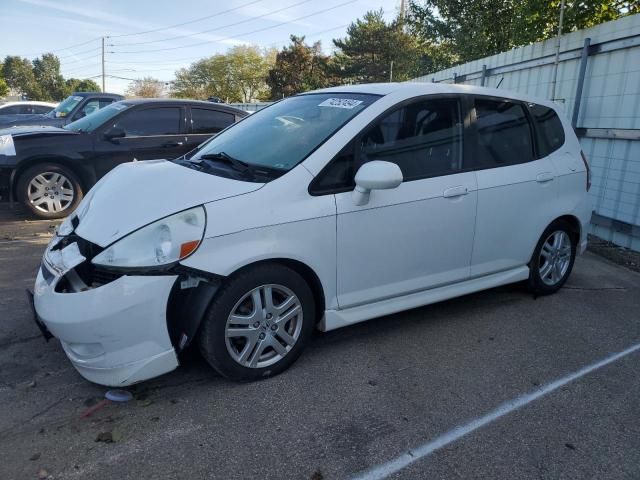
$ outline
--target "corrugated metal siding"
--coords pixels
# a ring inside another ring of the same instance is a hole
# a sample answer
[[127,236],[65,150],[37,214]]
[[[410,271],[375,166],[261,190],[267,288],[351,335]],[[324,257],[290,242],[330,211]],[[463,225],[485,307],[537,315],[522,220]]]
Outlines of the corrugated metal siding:
[[[585,38],[591,38],[591,45],[625,39],[626,44],[615,50],[589,55],[577,128],[624,129],[640,129],[640,15],[632,15],[588,29],[564,35],[561,39],[561,62],[558,69],[555,101],[561,105],[566,116],[571,119],[579,73],[580,59],[576,52],[583,47]],[[595,214],[626,224],[621,227],[615,222],[608,226],[592,225],[593,233],[623,246],[640,250],[640,141],[602,138],[581,138],[582,145],[592,167],[593,185],[590,192]],[[501,89],[523,92],[543,98],[550,98],[554,66],[550,63],[543,65],[517,65],[522,62],[545,63],[554,59],[556,38],[515,49],[421,77],[412,81],[453,83],[455,75],[464,84],[480,85],[483,65],[488,69],[497,69],[496,73],[486,77],[485,86],[495,87],[500,83]],[[513,70],[500,74],[500,69]]]

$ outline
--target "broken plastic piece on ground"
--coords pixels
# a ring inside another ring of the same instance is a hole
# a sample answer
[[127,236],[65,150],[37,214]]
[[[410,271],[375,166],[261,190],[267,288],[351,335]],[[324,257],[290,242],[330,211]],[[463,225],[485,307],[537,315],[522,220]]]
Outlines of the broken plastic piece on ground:
[[132,393],[126,390],[114,390],[110,390],[105,393],[105,399],[115,402],[126,402],[132,399],[133,397]]

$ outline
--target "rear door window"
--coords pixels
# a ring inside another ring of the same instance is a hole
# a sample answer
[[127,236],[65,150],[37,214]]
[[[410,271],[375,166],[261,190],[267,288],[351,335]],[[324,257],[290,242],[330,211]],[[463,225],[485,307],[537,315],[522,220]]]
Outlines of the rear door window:
[[140,110],[133,110],[127,113],[116,125],[124,130],[127,137],[146,136],[171,135],[180,134],[180,129],[181,111],[180,107],[159,107]]
[[211,134],[219,132],[234,122],[235,118],[232,114],[220,111],[200,108],[191,108],[191,117],[192,133],[197,134]]
[[37,105],[33,107],[33,112],[39,114],[45,114],[49,112],[53,109],[53,107],[43,106],[39,106]]
[[12,106],[6,107],[0,110],[1,113],[4,114],[10,115],[11,114],[18,114],[22,113],[21,110],[21,106],[17,105]]
[[534,159],[533,151],[532,130],[523,105],[509,100],[503,100],[475,98],[476,123],[476,143],[472,155],[478,168],[492,168],[528,162]]
[[553,109],[542,105],[530,104],[529,107],[536,126],[538,145],[538,151],[539,157],[544,157],[552,153],[560,148],[564,144],[565,140],[564,128],[560,119]]

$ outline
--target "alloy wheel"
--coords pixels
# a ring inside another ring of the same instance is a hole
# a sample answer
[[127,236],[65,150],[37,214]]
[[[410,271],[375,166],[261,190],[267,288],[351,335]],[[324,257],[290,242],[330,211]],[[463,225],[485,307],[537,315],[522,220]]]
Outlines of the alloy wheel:
[[572,251],[572,247],[571,240],[566,231],[558,230],[549,235],[543,244],[540,253],[538,267],[541,280],[548,286],[555,286],[563,279],[567,272],[571,263]]
[[247,293],[236,303],[227,319],[225,330],[225,341],[228,352],[237,363],[247,368],[262,368],[275,364],[287,355],[295,345],[301,334],[303,322],[303,313],[300,301],[296,295],[288,288],[278,284],[270,284],[257,287]]

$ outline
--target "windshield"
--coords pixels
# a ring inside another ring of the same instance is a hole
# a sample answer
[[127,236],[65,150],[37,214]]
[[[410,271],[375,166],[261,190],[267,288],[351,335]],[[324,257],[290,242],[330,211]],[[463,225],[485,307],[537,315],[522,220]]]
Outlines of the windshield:
[[62,128],[78,132],[91,132],[121,112],[128,108],[131,105],[124,104],[117,102],[94,112],[80,119],[70,123]]
[[303,160],[335,132],[379,97],[375,95],[338,93],[300,95],[288,98],[251,115],[224,131],[197,150],[189,160],[194,163],[213,158],[229,164],[229,157],[248,166],[274,170],[281,174],[291,169]]
[[47,113],[47,117],[52,118],[62,118],[67,117],[70,113],[84,98],[80,96],[73,95],[68,97],[63,101],[54,109],[51,112]]

